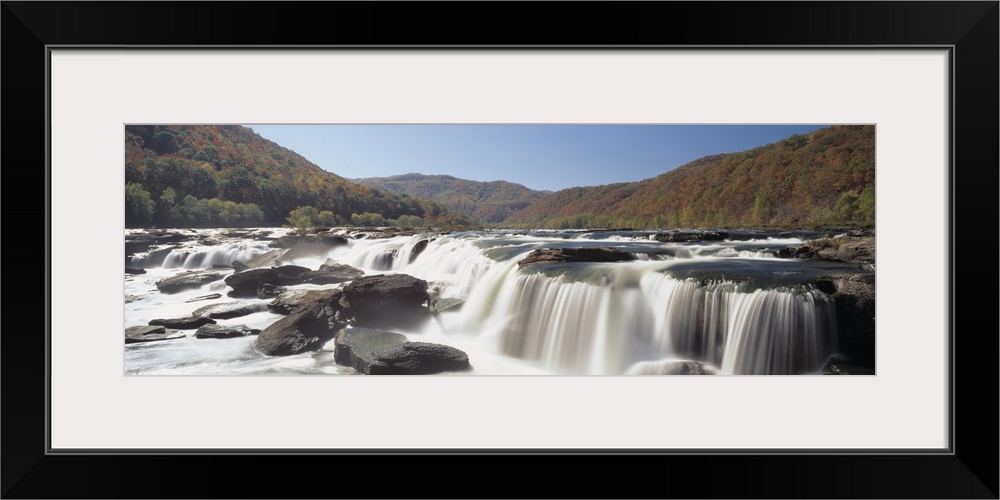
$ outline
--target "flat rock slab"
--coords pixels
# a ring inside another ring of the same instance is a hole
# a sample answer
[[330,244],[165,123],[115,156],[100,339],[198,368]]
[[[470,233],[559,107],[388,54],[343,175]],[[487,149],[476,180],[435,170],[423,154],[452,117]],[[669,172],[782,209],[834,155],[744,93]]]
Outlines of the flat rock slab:
[[465,301],[457,298],[444,298],[442,299],[438,299],[433,303],[435,312],[456,311],[460,310]]
[[250,259],[245,262],[241,262],[237,265],[234,261],[234,269],[241,270],[275,266],[279,264],[279,259],[288,251],[284,249],[275,249]]
[[195,329],[203,325],[217,323],[212,319],[207,317],[197,316],[191,316],[185,318],[155,319],[150,321],[149,325],[163,326],[167,328],[180,329]]
[[212,324],[208,324],[198,328],[194,335],[198,339],[213,338],[219,338],[217,339],[242,337],[250,335],[258,335],[261,330],[250,328],[244,325],[234,326],[225,326]]
[[216,271],[199,271],[197,272],[187,272],[158,282],[156,286],[162,293],[171,294],[186,290],[199,288],[204,285],[223,278],[223,273]]
[[635,254],[605,247],[585,247],[583,248],[572,248],[540,249],[532,251],[526,258],[519,261],[518,265],[523,266],[540,263],[583,262],[608,262],[631,261],[636,259]]
[[412,375],[434,374],[449,371],[464,371],[470,368],[469,358],[465,352],[451,346],[422,342],[405,342],[401,344],[381,346],[372,352],[372,356],[377,363],[387,366],[389,374]]
[[372,354],[378,349],[402,344],[407,341],[406,336],[398,333],[364,328],[352,328],[343,330],[338,334],[335,343],[335,360],[337,364],[353,367],[357,371],[364,374],[392,374],[396,371],[387,364],[376,359]]
[[147,342],[176,339],[185,337],[185,334],[177,330],[167,328],[163,326],[134,326],[125,329],[125,344],[134,343]]
[[207,305],[196,309],[191,315],[216,319],[227,319],[245,316],[259,312],[268,311],[267,304],[256,302],[236,302],[232,303],[227,303]]
[[192,298],[185,301],[187,303],[206,300],[210,300],[214,299],[221,298],[221,294],[215,293],[207,295]]
[[659,233],[654,235],[654,240],[660,242],[684,242],[707,241],[721,241],[730,237],[729,233],[723,232],[701,232],[681,231],[677,232]]
[[300,309],[310,309],[315,307],[319,304],[334,302],[338,302],[343,291],[336,289],[328,290],[289,290],[281,293],[276,299],[265,306],[272,312],[285,315],[290,314]]

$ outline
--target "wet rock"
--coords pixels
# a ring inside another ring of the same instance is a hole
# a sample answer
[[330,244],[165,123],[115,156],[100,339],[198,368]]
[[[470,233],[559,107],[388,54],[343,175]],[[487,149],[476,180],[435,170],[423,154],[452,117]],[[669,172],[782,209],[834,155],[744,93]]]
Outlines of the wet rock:
[[402,344],[408,340],[404,335],[398,333],[366,328],[349,328],[338,333],[335,343],[335,360],[337,364],[351,367],[363,374],[390,374],[394,372],[386,363],[378,361],[373,355],[374,351],[380,348]]
[[288,251],[284,249],[275,249],[250,259],[241,264],[245,265],[247,269],[253,269],[276,266],[280,264],[280,258]]
[[517,265],[522,266],[539,263],[582,262],[608,262],[631,261],[636,259],[634,254],[605,247],[587,247],[581,248],[538,249],[531,252],[526,258],[521,260]]
[[409,259],[409,262],[412,263],[426,248],[430,240],[429,239],[425,239],[419,241],[412,247]]
[[729,238],[729,233],[723,232],[711,232],[689,231],[679,231],[675,232],[659,233],[654,235],[654,239],[659,242],[685,242],[708,241],[721,241]]
[[311,271],[307,267],[295,265],[282,265],[273,268],[281,274],[286,276],[293,277],[297,277],[306,272]]
[[201,307],[195,310],[191,316],[204,317],[215,319],[227,319],[245,316],[259,312],[268,311],[267,304],[256,302],[229,302],[231,303],[214,304]]
[[339,307],[339,301],[342,295],[342,291],[338,289],[331,289],[329,290],[290,290],[283,292],[273,301],[267,305],[267,308],[274,313],[287,315],[299,309],[310,309],[329,302],[337,302]]
[[270,285],[283,286],[299,284],[303,282],[298,276],[283,274],[281,269],[287,269],[295,273],[301,273],[301,266],[282,266],[275,268],[268,268],[252,269],[230,275],[225,281],[234,291],[230,295],[239,297],[256,296],[262,285]]
[[343,296],[340,301],[347,317],[351,320],[353,325],[371,328],[399,328],[404,329],[413,328],[430,318],[430,313],[423,305],[428,299],[426,281],[404,274],[365,276],[354,280],[343,288]]
[[433,302],[434,309],[436,312],[455,311],[460,310],[465,301],[461,299],[453,298],[445,298],[441,299],[438,299]]
[[185,334],[177,330],[169,329],[163,326],[134,326],[125,329],[124,335],[126,344],[133,343],[158,341],[175,339],[185,337]]
[[328,300],[317,300],[313,304],[295,309],[292,313],[269,326],[260,333],[255,342],[255,348],[263,354],[275,356],[288,355],[317,350],[325,343],[333,338],[340,329],[344,328],[347,324],[341,313],[338,301],[339,294],[331,294]]
[[206,300],[210,300],[214,299],[221,298],[221,294],[215,293],[207,295],[192,298],[185,301],[187,303]]
[[262,283],[258,286],[257,293],[257,297],[263,299],[270,298],[274,298],[278,296],[286,290],[286,288],[278,285],[274,285],[269,283]]
[[241,272],[251,268],[244,262],[238,260],[234,260],[231,264],[231,267],[237,272]]
[[137,253],[146,252],[157,240],[150,238],[141,238],[143,239],[136,238],[131,240],[126,236],[125,247],[125,256],[131,256]]
[[448,371],[461,371],[470,369],[469,359],[466,353],[456,348],[445,345],[421,342],[408,342],[402,344],[381,346],[372,352],[372,357],[378,364],[387,366],[388,374],[415,375],[433,374]]
[[331,264],[329,263],[322,265],[318,271],[308,271],[301,274],[300,278],[306,283],[321,285],[326,284],[337,284],[353,280],[364,275],[364,271],[345,264]]
[[194,335],[198,339],[213,338],[231,338],[242,337],[250,335],[258,335],[260,330],[250,328],[244,325],[234,326],[226,326],[211,324],[200,326],[196,331]]
[[160,267],[170,253],[180,247],[174,246],[168,246],[170,247],[161,248],[149,252],[143,261],[143,266],[148,267]]
[[838,351],[844,356],[847,363],[874,368],[876,355],[875,306],[875,275],[870,273],[839,276],[824,279],[832,284],[836,291],[831,294],[834,300],[838,337]]
[[288,248],[287,252],[281,257],[281,261],[290,261],[295,259],[321,256],[327,253],[332,249],[339,246],[346,245],[348,240],[344,236],[336,235],[323,234],[319,235],[290,235],[279,238],[268,245],[273,248]]
[[175,329],[194,329],[206,324],[215,324],[214,320],[210,318],[201,316],[191,316],[184,318],[158,319],[154,319],[149,322],[149,325],[157,325]]
[[196,272],[186,272],[174,277],[167,278],[157,283],[157,288],[163,293],[171,294],[185,290],[198,288],[204,285],[223,278],[223,273],[216,271],[198,271]]
[[871,367],[867,367],[830,361],[823,369],[820,374],[825,375],[875,375],[875,369]]
[[146,274],[146,270],[139,268],[135,268],[125,267],[125,274],[134,275]]

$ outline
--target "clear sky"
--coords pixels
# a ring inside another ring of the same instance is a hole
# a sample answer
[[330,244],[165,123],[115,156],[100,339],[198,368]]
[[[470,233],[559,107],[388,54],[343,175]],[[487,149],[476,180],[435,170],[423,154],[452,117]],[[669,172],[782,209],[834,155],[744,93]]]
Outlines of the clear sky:
[[261,136],[298,153],[325,169],[346,178],[382,177],[410,173],[441,174],[478,181],[506,180],[539,190],[556,190],[577,186],[589,186],[641,180],[653,177],[707,155],[736,152],[775,142],[793,135],[808,133],[826,125],[408,125],[247,125]]

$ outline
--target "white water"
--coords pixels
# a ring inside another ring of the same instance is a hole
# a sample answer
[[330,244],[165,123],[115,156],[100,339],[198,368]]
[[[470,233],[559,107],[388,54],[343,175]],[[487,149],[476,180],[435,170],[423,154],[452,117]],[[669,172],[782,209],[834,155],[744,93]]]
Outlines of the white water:
[[[426,280],[436,296],[465,299],[462,309],[441,314],[441,324],[430,322],[420,332],[403,332],[412,340],[448,344],[468,352],[474,370],[459,375],[560,374],[614,375],[663,372],[675,360],[700,361],[711,374],[816,374],[836,348],[833,303],[828,295],[801,284],[755,288],[739,281],[686,279],[670,275],[674,264],[703,263],[726,267],[727,263],[765,262],[772,266],[803,265],[772,257],[773,239],[752,242],[658,243],[641,234],[603,236],[587,233],[534,232],[530,235],[469,233],[433,236],[423,251],[414,256],[413,246],[428,235],[354,240],[325,254],[290,262],[316,270],[327,258],[362,269],[368,274],[405,273]],[[335,365],[327,351],[284,357],[266,357],[253,350],[253,337],[233,339],[195,339],[188,330],[188,337],[178,340],[126,345],[126,372],[150,374],[350,374],[353,370]],[[150,319],[186,316],[203,305],[241,301],[270,302],[262,299],[232,299],[222,278],[197,289],[169,295],[158,293],[154,283],[189,269],[204,269],[238,260],[245,261],[271,250],[265,241],[231,239],[213,231],[217,245],[181,244],[167,255],[161,267],[147,267],[147,275],[126,276],[126,327],[147,324]],[[519,267],[517,263],[535,248],[613,246],[638,256],[634,262]],[[261,329],[282,317],[268,311],[217,322],[224,325],[245,325]],[[211,293],[221,293],[218,299],[184,302]],[[128,264],[141,264],[146,254],[140,254]],[[333,286],[299,285],[291,288],[329,288]],[[780,244],[796,244],[802,240],[781,239]]]

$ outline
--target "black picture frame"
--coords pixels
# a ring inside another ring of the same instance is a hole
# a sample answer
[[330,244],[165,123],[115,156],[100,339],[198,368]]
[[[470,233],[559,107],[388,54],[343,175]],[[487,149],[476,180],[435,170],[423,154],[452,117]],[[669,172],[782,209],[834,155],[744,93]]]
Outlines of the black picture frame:
[[[48,230],[47,47],[204,47],[455,46],[464,48],[621,47],[950,47],[952,64],[951,275],[952,344],[952,446],[949,453],[742,454],[721,452],[684,454],[499,451],[463,452],[376,452],[339,455],[287,453],[163,453],[49,454],[47,446],[47,345],[42,326],[52,314],[47,299],[51,273],[49,234],[42,249],[33,238],[3,245],[8,270],[46,269],[39,293],[23,293],[20,282],[6,298],[7,328],[2,337],[2,494],[4,498],[165,498],[434,497],[777,498],[998,498],[996,379],[998,327],[995,313],[978,311],[977,296],[992,300],[996,270],[990,238],[998,220],[998,26],[1000,2],[728,2],[554,3],[545,8],[536,3],[113,2],[2,2],[3,134],[2,162],[10,187],[31,194],[7,198],[7,235],[38,234],[40,217]],[[300,421],[260,423],[288,426],[291,432],[310,432],[308,415]],[[37,273],[23,276],[21,281],[39,282]]]

